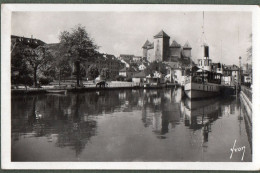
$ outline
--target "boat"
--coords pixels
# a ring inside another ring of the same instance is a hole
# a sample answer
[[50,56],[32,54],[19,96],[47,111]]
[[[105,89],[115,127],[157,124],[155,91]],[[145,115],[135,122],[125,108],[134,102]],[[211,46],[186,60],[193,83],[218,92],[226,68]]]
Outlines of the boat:
[[66,94],[67,92],[67,90],[46,90],[47,93],[60,94]]
[[220,95],[220,91],[221,85],[217,83],[213,83],[203,80],[203,78],[199,76],[190,76],[190,77],[186,83],[185,82],[184,90],[185,94],[191,99],[203,98],[212,97]]
[[[184,87],[184,90],[187,96],[191,99],[203,98],[216,96],[220,94],[221,82],[221,73],[214,72],[211,68],[212,68],[212,61],[209,57],[209,47],[207,43],[206,44],[206,39],[203,39],[202,44],[203,58],[199,59],[198,58],[198,63],[197,65],[192,67],[190,71],[190,74],[186,79]],[[204,30],[202,36],[203,37],[205,38],[204,34]],[[204,12],[203,14],[203,21],[204,19]]]

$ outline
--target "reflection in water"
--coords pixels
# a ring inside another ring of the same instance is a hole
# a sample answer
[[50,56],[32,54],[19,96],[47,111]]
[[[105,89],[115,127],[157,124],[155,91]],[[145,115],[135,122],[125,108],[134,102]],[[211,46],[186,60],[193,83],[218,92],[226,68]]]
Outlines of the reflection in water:
[[[73,157],[77,160],[83,157],[87,160],[99,161],[108,160],[113,161],[113,158],[103,159],[112,155],[110,152],[116,153],[116,151],[106,148],[112,144],[106,142],[110,135],[103,135],[107,133],[115,134],[115,127],[119,127],[118,132],[121,137],[116,136],[119,142],[126,140],[133,131],[127,131],[123,128],[129,127],[129,122],[136,130],[140,129],[137,134],[142,136],[141,140],[136,134],[136,146],[140,145],[147,140],[162,140],[164,145],[170,144],[184,147],[183,149],[188,150],[193,149],[189,152],[195,156],[192,160],[190,156],[183,153],[180,157],[167,155],[161,156],[163,158],[158,158],[158,156],[150,156],[149,152],[142,154],[150,158],[143,158],[143,160],[164,160],[163,157],[169,161],[185,161],[194,160],[195,162],[197,157],[203,162],[205,155],[202,160],[200,156],[195,157],[198,153],[194,153],[193,148],[202,148],[204,154],[209,148],[209,143],[215,139],[211,138],[211,134],[219,134],[218,129],[212,127],[220,119],[225,119],[225,123],[233,115],[240,111],[239,101],[234,98],[220,99],[220,98],[192,101],[184,97],[181,87],[176,89],[144,90],[132,90],[96,91],[77,94],[70,93],[66,95],[52,95],[54,94],[38,95],[12,96],[12,161],[37,160],[51,160],[47,155],[42,158],[38,155],[33,157],[23,158],[21,154],[27,143],[32,142],[32,144],[45,145],[54,144],[47,147],[51,152],[57,151],[54,148],[59,148],[66,153],[66,159],[60,154],[56,154],[54,160],[64,160],[73,161]],[[244,136],[244,131],[243,118],[240,113],[238,118],[240,132],[240,136]],[[122,129],[120,124],[112,125],[114,115],[119,122],[125,118],[129,118],[128,124],[122,124]],[[94,148],[103,145],[104,150],[101,157],[98,157],[99,150]],[[128,160],[127,154],[123,156],[120,154],[119,161]],[[138,152],[129,160],[134,160],[140,157]],[[32,155],[36,153],[32,147],[28,153]],[[93,158],[87,157],[87,154],[94,152]],[[172,152],[178,152],[179,148],[171,148]],[[139,117],[139,121],[135,122],[135,116]],[[40,142],[34,139],[42,139],[41,144]],[[73,150],[74,156],[69,154]],[[143,126],[139,125],[140,119]],[[190,143],[191,147],[185,146]],[[103,142],[96,142],[103,139]],[[158,147],[158,151],[163,149]],[[123,152],[128,152],[126,148]],[[107,121],[111,123],[103,123]]]

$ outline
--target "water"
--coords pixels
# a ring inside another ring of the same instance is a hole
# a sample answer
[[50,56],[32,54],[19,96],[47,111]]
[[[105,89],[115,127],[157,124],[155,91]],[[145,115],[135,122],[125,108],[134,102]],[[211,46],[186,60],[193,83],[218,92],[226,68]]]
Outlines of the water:
[[12,96],[11,104],[12,108],[11,127],[12,131],[11,152],[11,157],[12,161],[187,161],[237,162],[241,161],[243,152],[234,152],[230,160],[231,150],[236,139],[236,147],[246,146],[243,161],[252,161],[250,140],[248,136],[244,119],[244,112],[240,108],[240,101],[234,97],[209,99],[205,100],[191,101],[183,95],[181,88],[176,89],[143,90],[125,90],[95,91],[80,93],[69,93],[66,95],[45,94],[33,95],[22,95]]

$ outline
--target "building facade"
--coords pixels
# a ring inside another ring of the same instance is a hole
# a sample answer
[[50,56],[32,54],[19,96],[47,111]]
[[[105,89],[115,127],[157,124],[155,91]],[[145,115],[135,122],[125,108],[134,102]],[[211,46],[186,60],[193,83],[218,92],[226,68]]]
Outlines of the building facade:
[[187,41],[183,47],[174,40],[170,46],[170,36],[168,36],[162,29],[160,32],[153,37],[153,43],[148,40],[147,40],[142,47],[143,51],[143,58],[146,58],[149,62],[158,61],[172,62],[177,61],[181,58],[191,58],[191,51],[192,49],[190,45]]

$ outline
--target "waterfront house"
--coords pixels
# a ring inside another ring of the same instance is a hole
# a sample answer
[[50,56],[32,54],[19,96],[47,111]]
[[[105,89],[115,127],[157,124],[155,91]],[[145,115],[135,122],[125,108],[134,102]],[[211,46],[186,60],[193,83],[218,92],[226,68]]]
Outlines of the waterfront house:
[[166,66],[167,64],[168,69],[168,73],[165,77],[165,80],[172,83],[176,83],[181,84],[183,80],[182,69],[179,62],[165,62]]
[[134,68],[130,67],[130,68],[125,67],[123,68],[119,71],[119,76],[121,76],[125,78],[125,80],[130,80],[133,76],[133,74],[137,72]]
[[238,80],[239,71],[239,67],[235,65],[223,65],[223,69],[222,84],[229,85],[235,85]]
[[133,74],[132,82],[134,82],[134,83],[139,85],[144,83],[146,80],[146,73],[145,75],[144,71],[140,71],[142,72],[137,72]]
[[138,67],[138,70],[141,71],[145,70],[146,69],[146,65],[143,64],[145,63],[141,63]]
[[119,72],[119,76],[121,76],[126,77],[127,75],[127,67],[122,68]]

